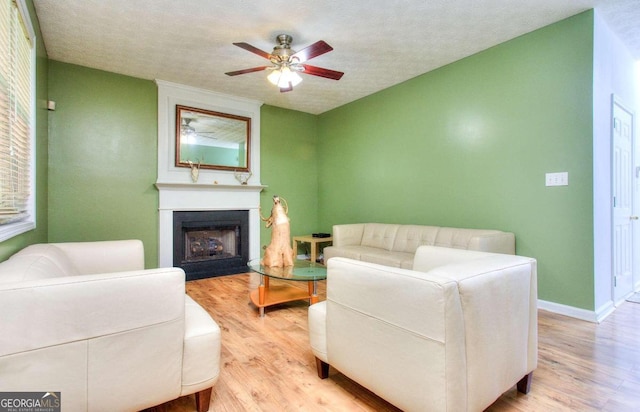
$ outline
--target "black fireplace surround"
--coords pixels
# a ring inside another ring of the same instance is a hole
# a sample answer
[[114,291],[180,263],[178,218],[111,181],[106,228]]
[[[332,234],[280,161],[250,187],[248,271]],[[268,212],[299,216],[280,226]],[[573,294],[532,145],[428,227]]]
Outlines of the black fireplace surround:
[[174,242],[173,253],[174,267],[180,267],[185,271],[187,280],[193,280],[246,272],[249,255],[249,210],[216,210],[214,211],[173,211],[173,238]]

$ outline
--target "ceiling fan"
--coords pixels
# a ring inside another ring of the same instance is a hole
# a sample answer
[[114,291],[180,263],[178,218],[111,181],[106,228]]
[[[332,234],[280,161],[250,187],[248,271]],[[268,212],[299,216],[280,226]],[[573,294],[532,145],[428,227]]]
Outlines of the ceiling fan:
[[262,66],[235,71],[224,73],[230,76],[232,76],[266,70],[273,71],[268,76],[269,81],[279,87],[281,92],[287,92],[293,90],[293,87],[300,83],[303,79],[297,73],[304,73],[330,79],[339,80],[345,73],[328,69],[305,64],[306,61],[331,51],[334,49],[325,42],[321,40],[297,52],[291,49],[292,35],[281,34],[276,37],[278,43],[273,49],[272,53],[268,53],[257,48],[245,42],[233,43],[234,45],[267,59],[271,61],[272,66]]
[[[202,130],[202,126],[198,124],[198,118],[196,117],[191,118],[187,117],[182,117],[182,123],[180,127],[180,131],[181,135],[187,138],[194,138],[198,136],[213,139],[217,139],[217,136],[215,136],[215,132],[211,131]],[[198,129],[194,128],[194,125],[199,126]]]

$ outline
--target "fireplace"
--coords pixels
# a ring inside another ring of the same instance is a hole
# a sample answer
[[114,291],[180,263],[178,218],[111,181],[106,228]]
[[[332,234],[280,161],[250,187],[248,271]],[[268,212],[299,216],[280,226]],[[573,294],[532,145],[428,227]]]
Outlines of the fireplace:
[[207,210],[205,211],[173,211],[173,266],[180,267],[185,271],[187,280],[193,280],[205,278],[246,272],[249,258],[249,210]]

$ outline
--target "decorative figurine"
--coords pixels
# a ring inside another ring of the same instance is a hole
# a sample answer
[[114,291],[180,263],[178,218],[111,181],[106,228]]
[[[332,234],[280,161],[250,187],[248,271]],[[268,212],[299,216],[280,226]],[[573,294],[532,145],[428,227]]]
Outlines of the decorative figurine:
[[[259,207],[260,218],[266,222],[266,227],[272,229],[271,242],[266,248],[262,262],[263,266],[274,267],[286,267],[293,266],[293,252],[290,239],[290,222],[288,216],[288,206],[286,200],[274,194],[273,199],[274,204],[269,218],[264,218],[261,213]],[[281,199],[284,203],[284,208],[281,203]]]

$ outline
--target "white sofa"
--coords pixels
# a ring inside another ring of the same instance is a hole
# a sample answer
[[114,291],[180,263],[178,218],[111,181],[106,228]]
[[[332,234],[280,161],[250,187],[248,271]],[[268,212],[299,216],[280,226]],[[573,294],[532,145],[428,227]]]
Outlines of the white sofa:
[[134,411],[157,405],[184,395],[196,393],[196,406],[199,411],[208,411],[212,387],[218,378],[220,367],[220,329],[205,310],[185,294],[185,274],[181,268],[144,269],[144,251],[142,242],[135,240],[45,244],[30,245],[0,264],[0,392],[60,391],[62,411]]
[[407,411],[482,411],[515,384],[520,392],[528,393],[533,372],[537,365],[537,283],[536,260],[525,257],[429,246],[422,246],[416,251],[413,271],[344,258],[333,258],[328,260],[327,300],[310,306],[308,315],[311,347],[317,361],[319,377],[326,378],[331,366],[398,407]]
[[513,233],[494,230],[456,228],[432,226],[368,223],[333,225],[333,245],[323,249],[325,262],[334,257],[343,257],[395,267],[412,268],[415,252],[418,247],[424,245],[436,246],[510,254],[515,254],[515,237]]

